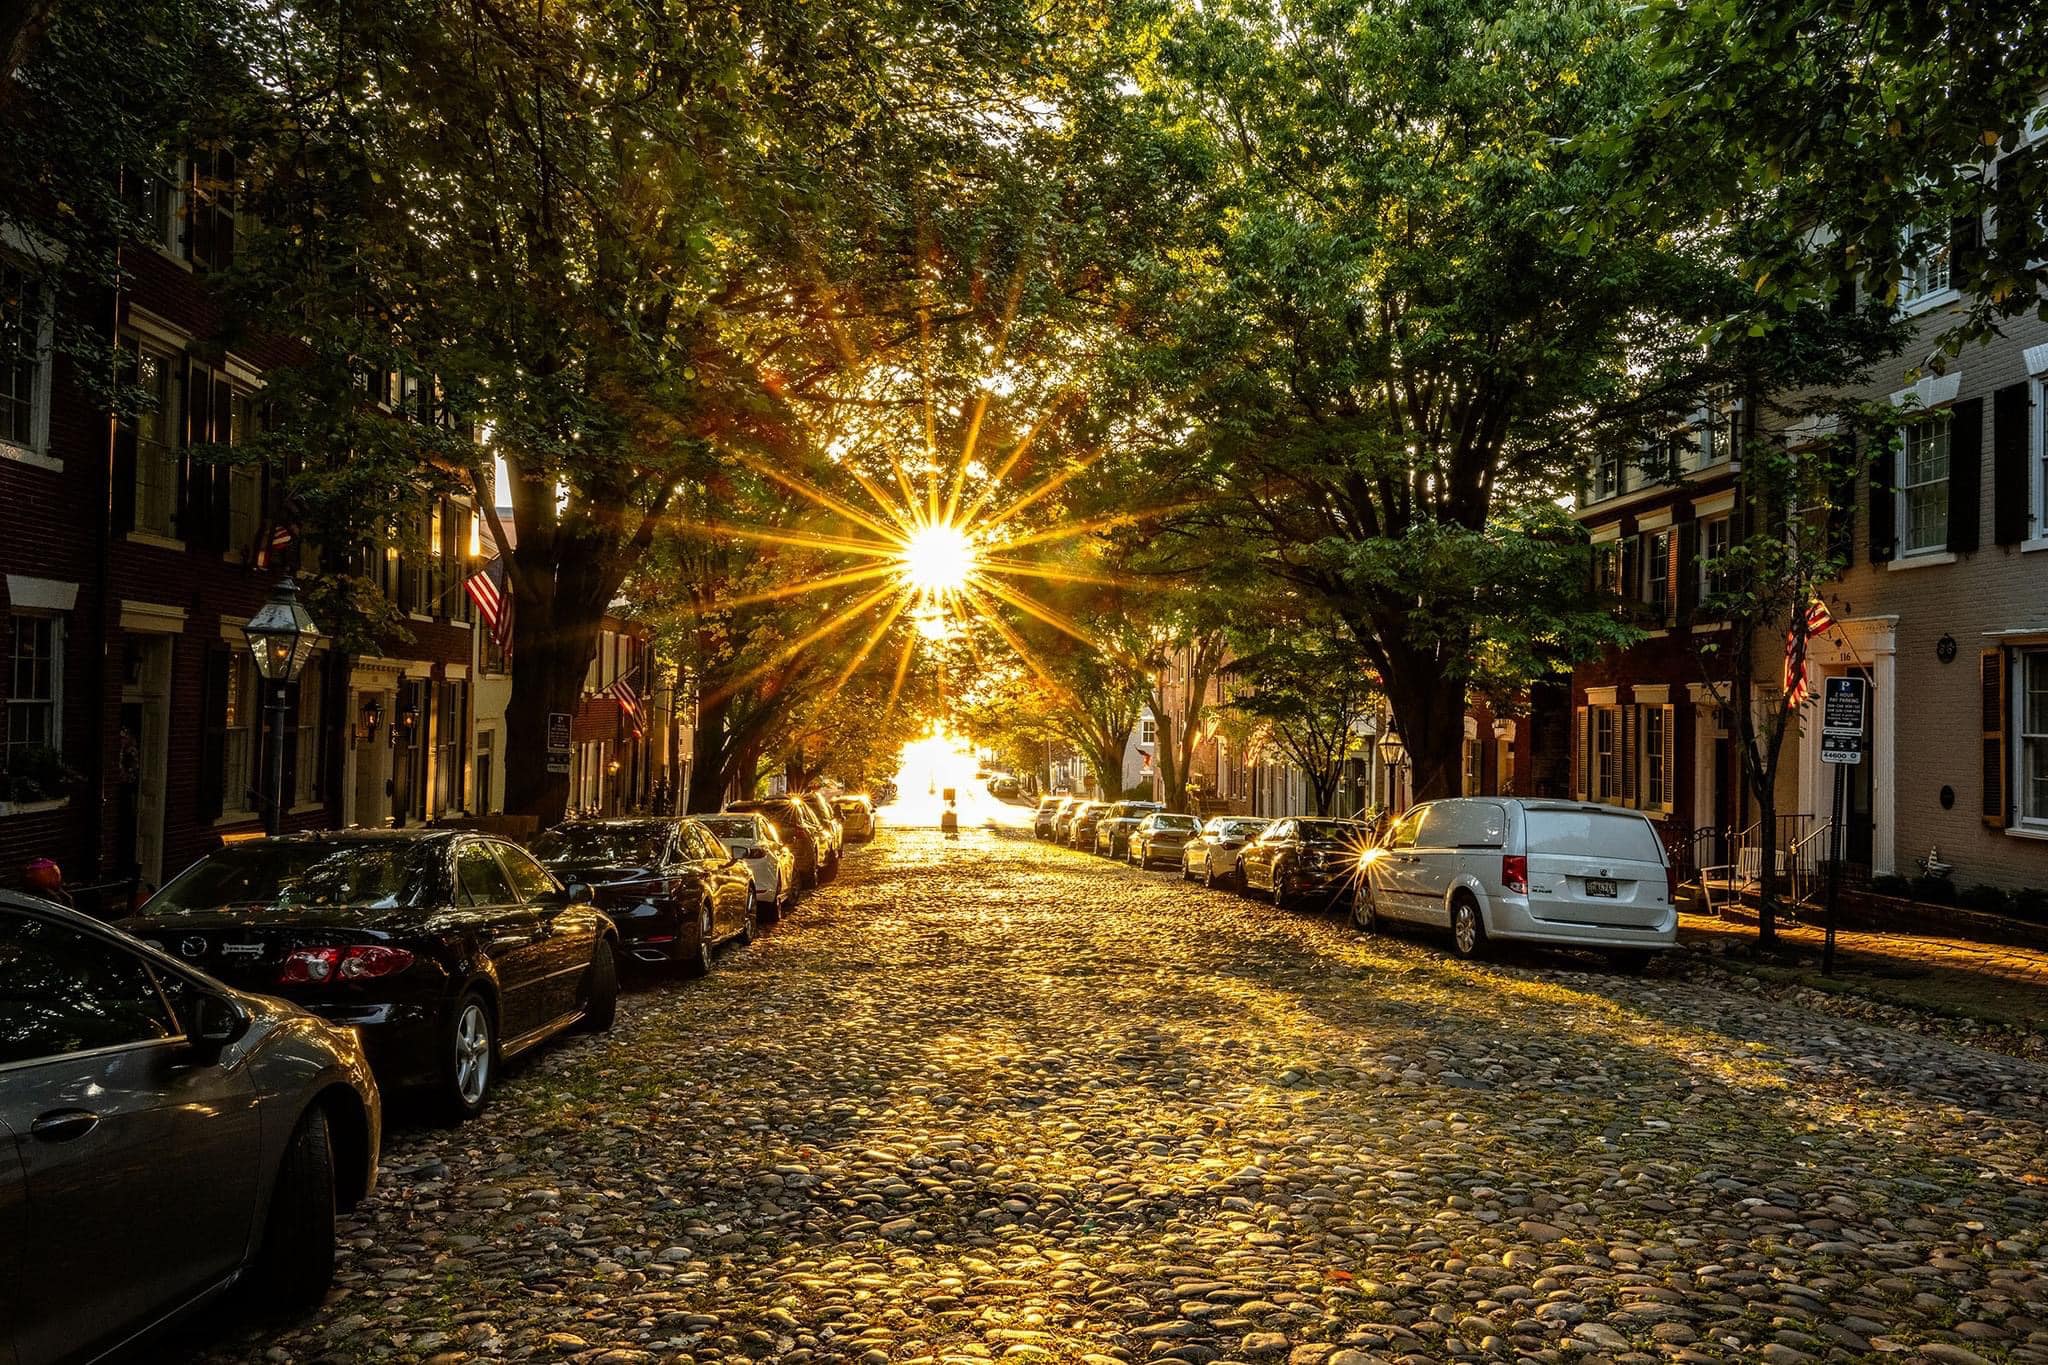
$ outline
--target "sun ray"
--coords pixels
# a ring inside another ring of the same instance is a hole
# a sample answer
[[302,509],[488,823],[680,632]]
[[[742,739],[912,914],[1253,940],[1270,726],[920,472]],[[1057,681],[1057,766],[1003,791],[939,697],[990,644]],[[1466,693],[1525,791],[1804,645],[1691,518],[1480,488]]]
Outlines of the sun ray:
[[900,593],[854,655],[835,677],[830,690],[835,696],[875,649],[892,625],[907,607],[912,599],[912,594],[906,591]]
[[733,456],[746,466],[827,510],[835,512],[885,538],[894,537],[898,532],[846,502],[796,476],[776,468],[772,463],[750,453],[736,451]]
[[885,706],[885,710],[893,712],[905,682],[910,662],[916,647],[916,634],[911,634],[906,637],[895,668],[891,686]]
[[1098,462],[1106,452],[1098,448],[1077,457],[1073,462],[995,513],[985,517],[981,523],[993,529],[1005,525],[1020,513],[1077,477]]
[[1056,420],[1077,396],[1070,392],[1062,397],[1033,421],[1002,463],[984,483],[981,489],[957,519],[961,524],[972,524],[1031,447],[1042,430]]
[[1071,704],[1079,704],[1071,689],[1056,677],[1035,651],[1010,624],[1003,620],[999,611],[985,600],[984,594],[970,587],[967,592],[971,608],[1004,639],[1009,646],[1056,696]]
[[896,559],[901,553],[900,538],[887,542],[870,542],[806,532],[787,531],[703,523],[684,523],[674,528],[683,531],[699,531],[709,535],[728,535],[761,543],[858,555],[881,559]]
[[1036,544],[1048,543],[1127,525],[1133,525],[1184,510],[1197,504],[1183,503],[1156,508],[1121,511],[1084,522],[1066,524],[1019,536],[991,541],[986,548],[992,551],[1017,549]]
[[865,581],[897,573],[896,565],[882,563],[806,581],[721,600],[710,605],[709,610],[716,611],[779,600]]
[[949,522],[956,520],[966,473],[972,462],[986,415],[994,394],[992,386],[1006,361],[1008,343],[1022,297],[1030,255],[1020,252],[1005,301],[1004,310],[989,360],[987,380],[979,386],[972,414],[963,437],[961,452],[952,477],[944,519]]
[[995,596],[1046,624],[1099,651],[1109,653],[1082,628],[1063,615],[1012,586],[992,578],[976,575],[972,585]]
[[1092,574],[1050,565],[1036,565],[981,556],[976,559],[977,571],[1026,576],[1057,582],[1152,591],[1165,589],[1168,585],[1147,580],[1131,580]]
[[753,668],[727,682],[707,696],[706,700],[714,703],[729,697],[779,664],[853,622],[862,612],[892,593],[900,590],[892,581],[866,595],[802,636],[786,645]]

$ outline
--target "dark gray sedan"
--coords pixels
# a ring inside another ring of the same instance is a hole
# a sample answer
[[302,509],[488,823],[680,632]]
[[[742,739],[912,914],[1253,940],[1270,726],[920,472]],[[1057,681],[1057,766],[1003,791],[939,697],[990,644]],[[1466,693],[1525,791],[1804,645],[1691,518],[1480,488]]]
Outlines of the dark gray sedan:
[[0,1339],[0,1362],[10,1365],[96,1360],[129,1345],[161,1323],[238,1282],[252,1282],[266,1307],[307,1308],[321,1301],[333,1277],[336,1210],[350,1207],[374,1186],[381,1120],[379,1095],[355,1036],[280,1001],[241,994],[110,927],[38,899],[0,891],[0,1283],[9,1289],[15,1318]]

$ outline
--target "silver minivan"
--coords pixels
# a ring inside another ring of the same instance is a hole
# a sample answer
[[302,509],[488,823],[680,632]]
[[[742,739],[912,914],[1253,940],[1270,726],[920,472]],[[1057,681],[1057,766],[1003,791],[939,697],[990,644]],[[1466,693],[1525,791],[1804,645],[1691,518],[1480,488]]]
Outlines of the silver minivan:
[[1606,949],[1620,967],[1639,967],[1655,951],[1672,947],[1676,929],[1674,871],[1655,826],[1642,812],[1588,802],[1469,796],[1416,805],[1392,826],[1381,846],[1366,854],[1364,894],[1354,897],[1354,921],[1368,931],[1377,919],[1410,921],[1450,929],[1457,955],[1477,958],[1492,938]]

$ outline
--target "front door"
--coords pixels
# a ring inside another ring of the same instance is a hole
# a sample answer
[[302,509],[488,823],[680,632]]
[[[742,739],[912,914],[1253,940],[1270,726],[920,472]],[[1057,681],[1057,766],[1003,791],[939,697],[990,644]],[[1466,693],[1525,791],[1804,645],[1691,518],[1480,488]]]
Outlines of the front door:
[[125,672],[117,745],[118,817],[116,858],[124,872],[132,869],[146,888],[161,883],[167,782],[169,691],[172,643],[169,637],[129,634],[124,642]]
[[225,1278],[242,1263],[253,1230],[260,1121],[247,1071],[203,1059],[190,1050],[153,970],[135,953],[59,920],[0,911],[0,1127],[13,1130],[27,1199],[23,1245],[35,1250],[22,1264],[15,1343],[24,1365],[58,1360],[121,1337]]
[[1867,872],[1871,866],[1874,835],[1874,772],[1875,768],[1873,722],[1876,710],[1873,680],[1869,668],[1851,669],[1852,674],[1865,678],[1867,699],[1862,735],[1864,763],[1849,766],[1845,813],[1845,863]]

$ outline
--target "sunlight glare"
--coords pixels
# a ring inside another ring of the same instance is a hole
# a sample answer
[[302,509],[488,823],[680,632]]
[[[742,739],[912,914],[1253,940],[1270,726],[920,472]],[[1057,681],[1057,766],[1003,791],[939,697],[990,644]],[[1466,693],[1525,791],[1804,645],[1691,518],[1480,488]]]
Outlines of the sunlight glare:
[[966,532],[958,526],[944,522],[927,522],[917,527],[904,543],[900,556],[900,573],[909,587],[926,598],[942,598],[957,592],[966,586],[976,567],[977,554]]

